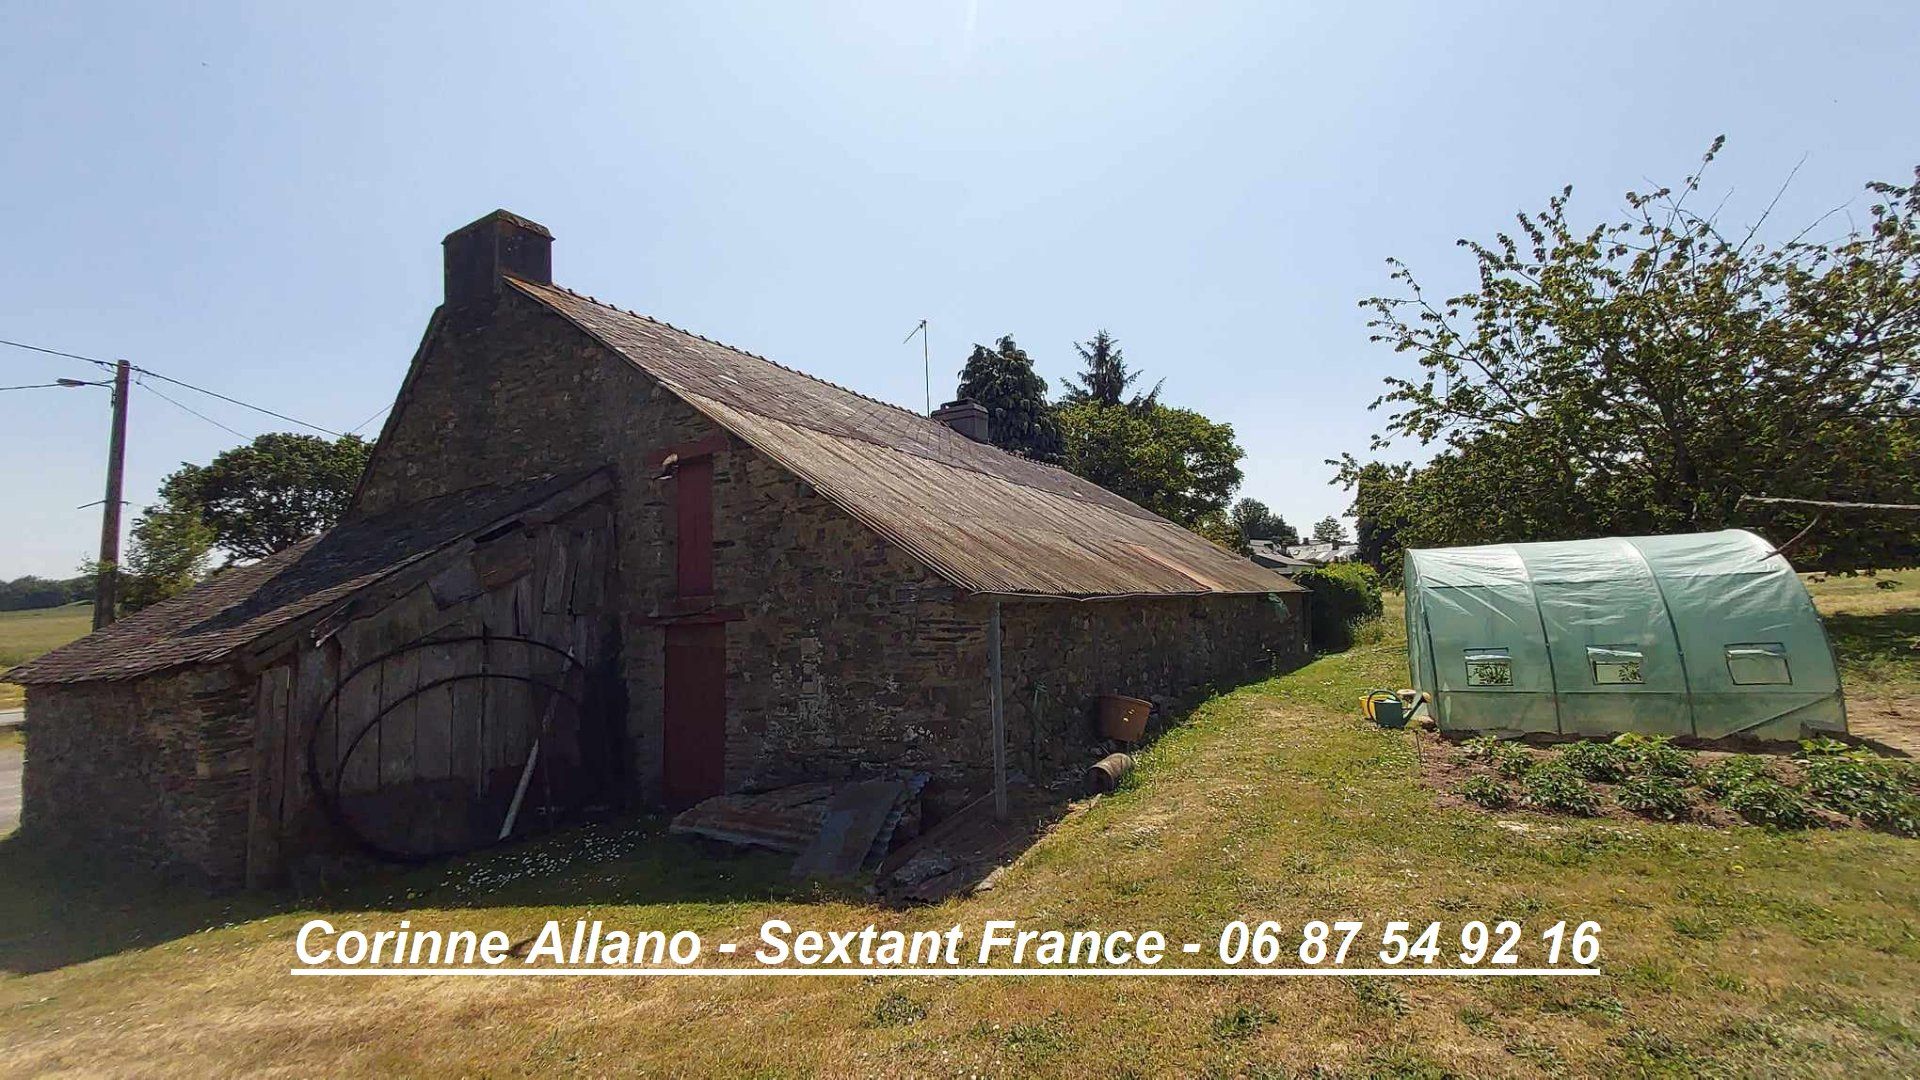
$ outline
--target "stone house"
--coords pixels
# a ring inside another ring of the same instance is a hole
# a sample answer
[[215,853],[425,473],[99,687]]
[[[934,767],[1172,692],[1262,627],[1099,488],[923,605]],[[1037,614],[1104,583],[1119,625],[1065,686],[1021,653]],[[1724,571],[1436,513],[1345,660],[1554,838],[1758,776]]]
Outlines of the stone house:
[[1105,691],[1159,699],[1296,662],[1306,651],[1301,588],[1065,471],[1006,453],[986,442],[984,409],[961,402],[927,418],[552,284],[548,230],[500,210],[445,238],[445,302],[433,313],[345,522],[321,537],[239,569],[12,671],[29,698],[23,832],[183,871],[218,884],[275,882],[298,860],[352,841],[395,858],[422,858],[492,840],[504,821],[556,821],[593,806],[686,806],[712,795],[909,769],[929,773],[928,815],[980,794],[1009,773],[1041,779],[1086,763],[1095,698]]

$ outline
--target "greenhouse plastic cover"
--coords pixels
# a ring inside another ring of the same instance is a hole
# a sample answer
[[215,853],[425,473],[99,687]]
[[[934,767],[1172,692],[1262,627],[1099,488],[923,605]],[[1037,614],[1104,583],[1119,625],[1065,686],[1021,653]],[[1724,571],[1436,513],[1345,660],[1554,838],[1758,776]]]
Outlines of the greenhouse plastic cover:
[[1441,730],[1598,735],[1627,731],[1712,738],[1798,739],[1812,732],[1846,731],[1843,700],[1832,652],[1811,598],[1785,558],[1753,533],[1732,530],[1713,533],[1413,550],[1405,558],[1409,661],[1415,688],[1428,693]]

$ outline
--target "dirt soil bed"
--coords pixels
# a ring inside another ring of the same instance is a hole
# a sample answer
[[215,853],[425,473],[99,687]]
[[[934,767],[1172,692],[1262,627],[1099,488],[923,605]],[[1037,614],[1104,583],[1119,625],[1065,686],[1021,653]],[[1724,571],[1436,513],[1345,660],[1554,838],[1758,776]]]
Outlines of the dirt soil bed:
[[1920,696],[1876,696],[1849,698],[1847,706],[1850,733],[1880,752],[1920,760]]
[[[1467,758],[1460,740],[1441,735],[1429,721],[1413,729],[1413,738],[1419,754],[1421,776],[1435,790],[1437,805],[1451,809],[1465,809],[1500,815],[1524,814],[1563,818],[1574,816],[1529,808],[1517,802],[1513,806],[1499,809],[1485,808],[1458,794],[1465,783],[1474,776],[1502,778],[1492,765]],[[1795,747],[1776,744],[1742,744],[1726,749],[1689,748],[1697,766],[1703,769],[1723,759],[1741,754],[1761,753],[1775,758],[1774,767],[1781,781],[1798,784],[1801,770],[1791,754]],[[1615,820],[1652,821],[1660,820],[1625,809],[1618,801],[1619,784],[1586,780],[1601,798],[1597,813],[1591,816]],[[1712,801],[1696,790],[1694,813],[1683,820],[1693,824],[1728,827],[1746,824],[1738,814]],[[1815,807],[1813,813],[1819,826],[1842,829],[1867,828],[1850,817]],[[1538,763],[1550,759],[1558,747],[1572,744],[1564,740],[1546,745],[1512,743]]]

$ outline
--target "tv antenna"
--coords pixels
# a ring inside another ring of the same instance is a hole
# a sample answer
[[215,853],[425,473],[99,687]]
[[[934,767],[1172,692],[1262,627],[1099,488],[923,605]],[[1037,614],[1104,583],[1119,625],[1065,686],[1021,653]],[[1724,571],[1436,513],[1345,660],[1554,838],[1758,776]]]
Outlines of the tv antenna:
[[922,338],[923,346],[923,374],[927,416],[931,416],[930,373],[930,349],[928,343],[928,320],[922,318],[914,329],[903,340],[903,344],[910,341],[916,334]]

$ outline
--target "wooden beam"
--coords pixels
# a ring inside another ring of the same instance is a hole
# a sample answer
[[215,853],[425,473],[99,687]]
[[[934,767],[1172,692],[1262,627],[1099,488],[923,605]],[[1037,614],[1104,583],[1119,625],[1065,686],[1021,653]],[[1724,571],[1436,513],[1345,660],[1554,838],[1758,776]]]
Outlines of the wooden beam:
[[671,612],[642,615],[637,613],[627,617],[627,623],[631,628],[666,625],[705,624],[737,621],[745,618],[744,608],[711,608],[703,610],[679,613]]

